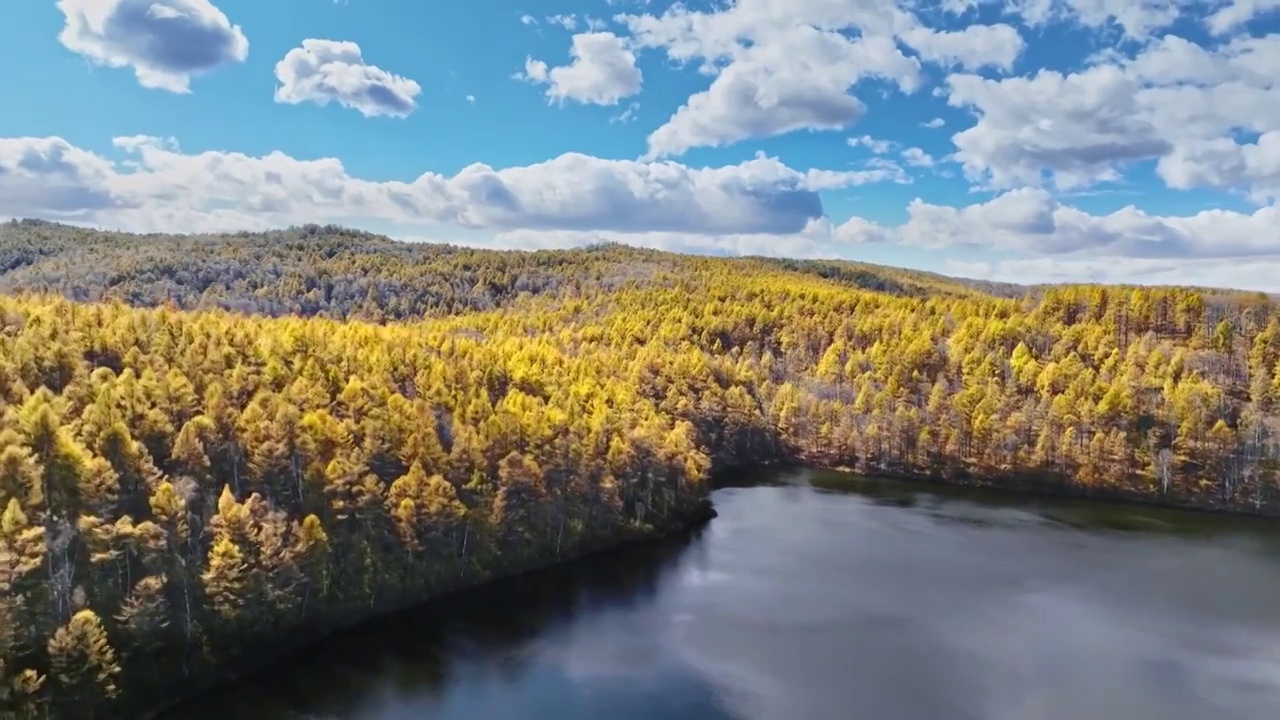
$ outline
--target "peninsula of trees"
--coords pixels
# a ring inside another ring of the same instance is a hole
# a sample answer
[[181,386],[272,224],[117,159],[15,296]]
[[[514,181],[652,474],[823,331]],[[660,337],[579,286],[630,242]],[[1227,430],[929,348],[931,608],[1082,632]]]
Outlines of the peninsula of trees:
[[1082,286],[1024,288],[844,262],[684,256],[617,246],[525,253],[407,244],[329,226],[227,236],[135,236],[25,220],[0,226],[0,668],[0,718],[84,718],[137,713],[274,648],[295,646],[333,628],[459,587],[636,539],[672,532],[705,516],[711,474],[751,463],[795,462],[949,482],[982,483],[1267,514],[1280,513],[1280,316],[1275,299],[1255,293],[1195,289]]

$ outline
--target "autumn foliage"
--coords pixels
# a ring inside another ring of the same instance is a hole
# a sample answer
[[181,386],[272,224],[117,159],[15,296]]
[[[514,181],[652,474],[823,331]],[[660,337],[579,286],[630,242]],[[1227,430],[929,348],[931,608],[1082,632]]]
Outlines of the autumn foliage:
[[[124,237],[134,255],[106,254],[95,263],[48,224],[13,225],[0,234],[0,287],[17,294],[0,300],[0,715],[78,717],[146,704],[207,681],[219,668],[443,591],[686,525],[704,512],[710,473],[744,464],[794,461],[930,479],[990,483],[1260,512],[1278,510],[1276,404],[1280,399],[1280,312],[1265,296],[1192,290],[1086,287],[1013,289],[851,264],[687,257],[612,247],[531,255],[414,247],[330,229],[195,240],[200,250],[181,257],[174,238]],[[296,284],[296,295],[272,289],[272,272]]]

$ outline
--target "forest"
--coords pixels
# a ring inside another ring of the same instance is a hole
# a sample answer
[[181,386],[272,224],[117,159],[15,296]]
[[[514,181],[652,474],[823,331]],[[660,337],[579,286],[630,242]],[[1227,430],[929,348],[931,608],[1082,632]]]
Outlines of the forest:
[[563,251],[507,252],[408,244],[331,226],[223,236],[124,235],[35,221],[0,224],[0,719],[137,716],[258,657],[305,644],[330,630],[469,585],[688,526],[707,517],[715,474],[754,464],[798,463],[938,482],[981,484],[1261,514],[1280,514],[1280,322],[1275,297],[1201,288],[1086,286],[1019,287],[848,262],[683,256],[610,244]]

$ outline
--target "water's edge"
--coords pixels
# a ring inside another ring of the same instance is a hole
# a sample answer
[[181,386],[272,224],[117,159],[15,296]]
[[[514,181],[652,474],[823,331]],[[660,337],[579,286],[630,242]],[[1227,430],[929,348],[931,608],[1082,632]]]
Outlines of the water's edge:
[[535,574],[556,567],[564,566],[590,558],[615,552],[626,547],[654,543],[694,531],[707,524],[718,515],[710,498],[705,496],[697,506],[689,509],[679,521],[650,534],[639,533],[543,562],[530,564],[517,570],[461,583],[439,592],[406,602],[380,608],[360,618],[336,625],[293,642],[273,653],[263,653],[228,664],[211,677],[185,686],[182,692],[156,702],[137,716],[141,720],[154,720],[187,702],[219,687],[230,684],[294,658],[322,644],[329,638],[390,616],[451,599],[495,585]]
[[[707,496],[675,522],[652,533],[637,533],[543,562],[529,564],[516,570],[465,582],[415,600],[377,609],[363,617],[331,627],[304,638],[296,638],[277,652],[261,654],[232,663],[210,678],[186,685],[181,692],[155,704],[139,716],[143,720],[154,720],[184,703],[217,687],[232,683],[297,656],[321,644],[328,638],[389,616],[552,568],[567,565],[591,557],[611,553],[624,547],[657,542],[703,527],[717,516],[711,497]],[[937,487],[980,488],[1020,495],[1082,499],[1223,515],[1275,518],[1276,514],[1265,508],[1254,510],[1236,505],[1213,505],[1174,498],[1160,499],[1114,489],[1091,489],[1047,481],[1041,477],[1005,473],[988,477],[965,473],[952,477],[900,469],[861,470],[836,463],[774,461],[719,468],[714,471],[710,484],[712,490],[735,484],[726,480],[731,474],[758,469],[780,470],[788,468],[867,475]]]
[[987,476],[964,472],[950,476],[898,469],[859,470],[842,464],[799,464],[794,467],[864,476],[871,476],[934,487],[977,488],[1005,493],[1053,498],[1074,499],[1217,515],[1276,519],[1280,517],[1280,508],[1263,505],[1258,507],[1223,502],[1210,504],[1196,498],[1152,495],[1123,488],[1089,488],[1069,483],[1047,480],[1045,476],[1034,473],[1005,472]]

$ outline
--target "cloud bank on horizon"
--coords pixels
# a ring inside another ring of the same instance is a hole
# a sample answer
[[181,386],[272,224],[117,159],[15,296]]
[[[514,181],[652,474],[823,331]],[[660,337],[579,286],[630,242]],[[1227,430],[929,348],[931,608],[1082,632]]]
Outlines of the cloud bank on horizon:
[[0,30],[0,52],[14,87],[0,111],[0,217],[36,217],[132,231],[195,232],[268,228],[303,222],[336,222],[401,237],[507,247],[561,247],[606,240],[691,252],[852,258],[1002,280],[1189,283],[1280,290],[1280,0],[749,0],[673,3],[662,0],[566,0],[537,8],[526,0],[493,0],[443,9],[403,0],[252,2],[248,0],[59,0],[23,3]]

